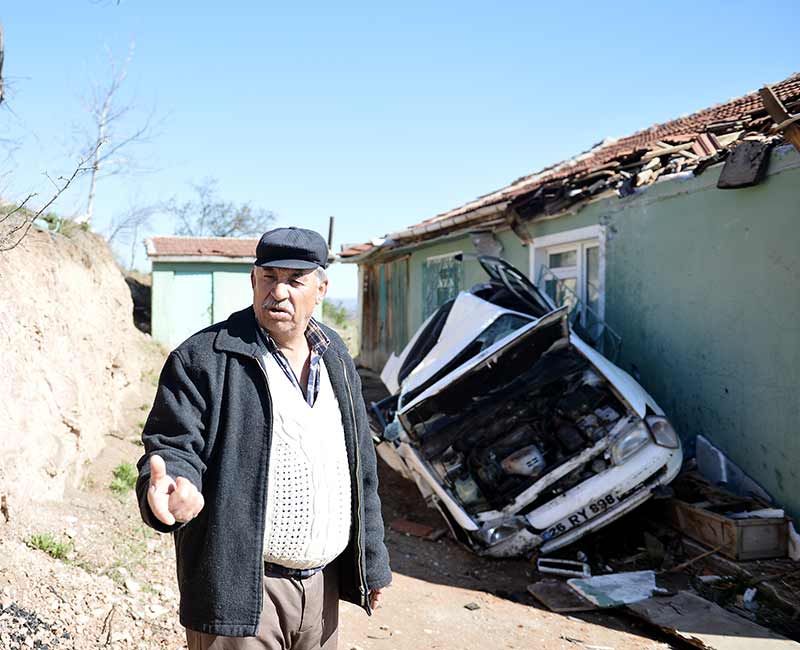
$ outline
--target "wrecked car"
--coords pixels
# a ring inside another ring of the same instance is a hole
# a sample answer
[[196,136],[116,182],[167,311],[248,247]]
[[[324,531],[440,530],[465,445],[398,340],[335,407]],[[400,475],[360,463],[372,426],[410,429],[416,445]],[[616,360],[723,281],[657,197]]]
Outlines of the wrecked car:
[[558,308],[517,269],[497,257],[478,257],[490,279],[440,306],[423,324],[399,356],[391,356],[380,376],[393,395],[372,406],[382,430],[374,432],[379,455],[394,469],[415,482],[429,504],[439,510],[457,539],[477,553],[499,557],[523,555],[536,550],[545,555],[623,516],[660,491],[678,474],[683,459],[679,437],[654,400],[635,380],[583,340],[570,328],[567,307]]

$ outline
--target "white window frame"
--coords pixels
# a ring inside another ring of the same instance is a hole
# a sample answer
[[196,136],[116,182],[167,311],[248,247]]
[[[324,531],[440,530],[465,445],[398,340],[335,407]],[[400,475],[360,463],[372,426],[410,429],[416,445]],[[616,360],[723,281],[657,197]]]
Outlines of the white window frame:
[[[451,252],[426,257],[424,261],[426,263],[434,261],[442,260],[448,258],[455,258],[462,255],[461,260],[463,264],[463,250],[459,250]],[[424,315],[425,305],[425,298],[423,294],[422,307],[422,312]],[[465,288],[463,287],[459,287],[459,292]],[[462,272],[463,274],[463,267]]]
[[[598,303],[597,308],[598,316],[601,320],[605,320],[605,287],[606,265],[606,227],[599,224],[534,238],[529,248],[529,276],[532,282],[538,282],[541,266],[549,266],[548,254],[573,250],[577,250],[577,258],[576,273],[578,289],[577,293],[582,302],[586,304],[585,254],[587,249],[595,246],[599,249],[598,254]],[[560,277],[559,273],[554,271],[555,276]],[[544,287],[539,287],[540,291],[544,292]]]
[[434,261],[451,257],[455,257],[461,255],[463,256],[463,251],[459,250],[454,252],[447,253],[431,256],[425,258],[425,262]]

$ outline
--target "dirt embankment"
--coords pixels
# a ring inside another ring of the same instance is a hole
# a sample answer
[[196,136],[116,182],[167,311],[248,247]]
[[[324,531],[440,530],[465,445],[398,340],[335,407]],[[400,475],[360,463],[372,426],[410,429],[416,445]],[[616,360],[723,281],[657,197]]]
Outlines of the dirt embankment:
[[123,407],[131,391],[138,389],[143,373],[152,372],[144,361],[153,343],[133,326],[131,294],[105,242],[99,236],[80,231],[69,237],[33,230],[20,246],[0,255],[0,457],[0,493],[18,504],[33,500],[60,499],[66,487],[79,481],[86,463],[102,449],[105,436],[118,430]]

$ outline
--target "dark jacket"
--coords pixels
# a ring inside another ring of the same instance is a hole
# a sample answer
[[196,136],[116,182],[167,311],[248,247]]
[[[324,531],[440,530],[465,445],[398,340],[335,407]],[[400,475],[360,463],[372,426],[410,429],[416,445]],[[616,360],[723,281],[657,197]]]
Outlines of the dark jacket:
[[[143,521],[160,532],[174,532],[180,593],[180,621],[185,627],[220,636],[255,636],[262,607],[263,540],[272,420],[272,406],[253,309],[248,308],[190,337],[169,355],[161,374],[156,397],[142,434],[146,452],[138,464],[139,476],[136,488]],[[323,357],[341,412],[353,488],[351,540],[338,559],[340,597],[364,607],[369,614],[368,590],[388,585],[391,579],[377,488],[376,461],[358,374],[341,338],[329,328],[324,329],[332,342]],[[155,518],[147,502],[151,453],[163,456],[170,477],[187,477],[202,493],[206,504],[198,516],[188,523],[166,526]]]

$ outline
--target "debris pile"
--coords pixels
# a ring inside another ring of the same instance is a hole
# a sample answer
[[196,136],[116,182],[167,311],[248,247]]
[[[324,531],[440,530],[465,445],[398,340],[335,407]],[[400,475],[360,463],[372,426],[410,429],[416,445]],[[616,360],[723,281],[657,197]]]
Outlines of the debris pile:
[[462,206],[367,243],[344,246],[339,257],[359,259],[385,253],[411,242],[429,240],[449,233],[509,225],[523,241],[531,240],[524,223],[540,216],[555,215],[588,200],[605,196],[627,197],[658,181],[682,175],[700,175],[711,166],[721,162],[726,163],[718,183],[720,189],[730,189],[758,184],[763,178],[772,148],[786,142],[800,145],[800,74],[796,74],[761,90],[618,139],[606,139],[579,155],[514,181],[505,187],[480,197]]
[[[728,103],[665,124],[659,125],[625,138],[602,142],[591,150],[536,177],[538,187],[518,192],[511,204],[523,220],[532,218],[539,214],[552,215],[563,211],[575,204],[609,191],[623,197],[635,194],[638,189],[670,176],[689,173],[699,175],[712,165],[727,161],[717,185],[721,189],[732,189],[754,185],[763,180],[771,148],[784,141],[784,134],[779,130],[758,95],[754,93]],[[800,111],[800,74],[776,85],[786,100],[781,106],[790,113]]]
[[[580,543],[581,551],[564,549],[561,558],[538,558],[536,565],[541,578],[527,587],[530,594],[547,609],[560,613],[616,609],[637,617],[701,648],[728,649],[725,639],[742,636],[780,642],[782,648],[800,647],[788,639],[800,639],[800,606],[795,599],[800,590],[800,564],[786,557],[788,530],[783,512],[754,497],[744,498],[709,483],[697,471],[688,471],[672,484],[676,496],[659,500],[639,510],[640,517],[620,521]],[[672,518],[677,503],[705,513],[698,517]],[[761,531],[748,538],[735,524],[757,521]],[[699,535],[712,535],[712,547],[695,541]],[[766,513],[766,517],[746,517],[758,512]],[[764,526],[771,526],[767,535]],[[688,521],[688,529],[681,528]]]

